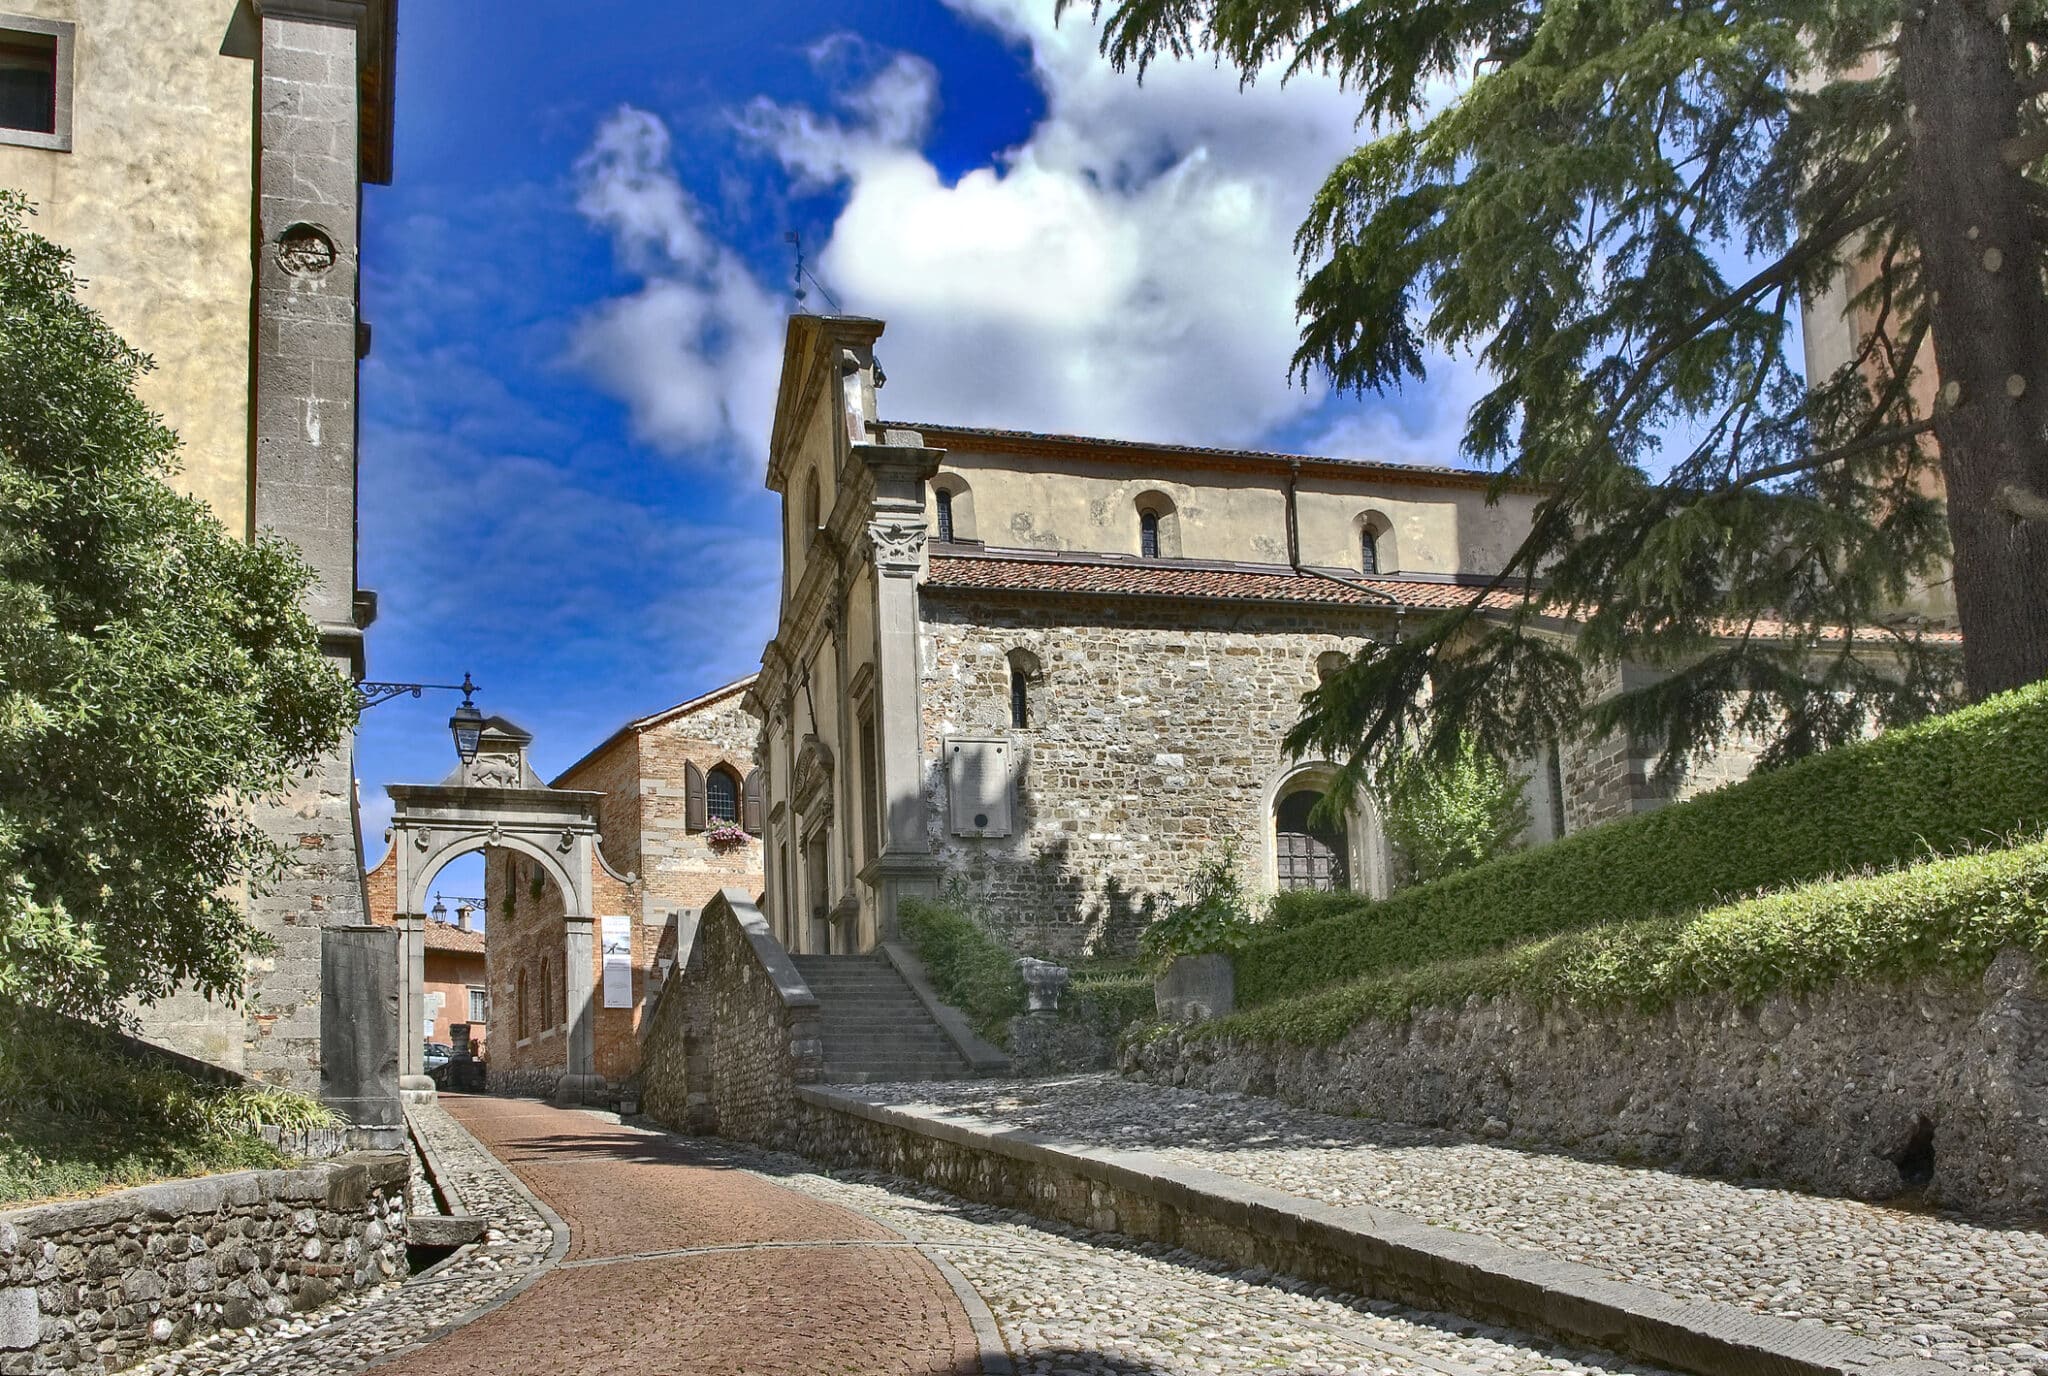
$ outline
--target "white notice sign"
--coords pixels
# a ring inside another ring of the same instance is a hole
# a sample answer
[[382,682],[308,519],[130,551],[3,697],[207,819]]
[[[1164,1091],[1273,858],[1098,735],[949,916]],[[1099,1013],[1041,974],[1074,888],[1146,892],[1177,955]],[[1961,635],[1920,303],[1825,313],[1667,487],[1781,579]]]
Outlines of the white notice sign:
[[602,916],[601,921],[603,1008],[629,1008],[633,1006],[632,981],[631,919],[627,916]]

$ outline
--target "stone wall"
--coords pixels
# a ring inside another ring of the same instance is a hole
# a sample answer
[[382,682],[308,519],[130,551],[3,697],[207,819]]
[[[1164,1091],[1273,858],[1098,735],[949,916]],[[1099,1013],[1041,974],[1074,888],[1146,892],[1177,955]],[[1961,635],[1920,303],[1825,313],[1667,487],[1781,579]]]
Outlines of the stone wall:
[[1826,1193],[1881,1200],[1922,1185],[1931,1201],[1992,1217],[2048,1213],[2048,987],[2029,956],[2009,951],[1979,981],[1955,982],[1930,977],[1893,985],[1845,984],[1807,995],[1777,994],[1750,1004],[1726,994],[1690,998],[1659,1014],[1539,1008],[1516,998],[1417,1011],[1403,1021],[1366,1021],[1331,1048],[1300,1048],[1167,1033],[1125,1051],[1125,1071],[1179,1086],[1270,1095],[1307,1106],[1621,1158],[1653,1160],[1708,1174],[1765,1180]]
[[688,967],[666,987],[645,1047],[642,1102],[647,1114],[677,1131],[713,1131],[735,1139],[775,1144],[785,1141],[799,1113],[794,1087],[818,1082],[822,1068],[821,1014],[817,1003],[753,902],[738,890],[726,890],[705,908]]
[[101,1197],[0,1213],[0,1374],[48,1373],[95,1376],[144,1361],[156,1349],[183,1345],[214,1329],[245,1327],[263,1318],[318,1307],[340,1294],[402,1279],[406,1271],[404,1199],[410,1162],[402,1154],[360,1155],[296,1170],[242,1172],[152,1185]]
[[[1330,651],[1355,653],[1378,621],[1342,607],[1317,611],[1043,602],[1007,609],[924,595],[921,658],[930,841],[952,878],[1013,947],[1060,957],[1097,949],[1129,950],[1163,897],[1180,889],[1204,855],[1233,842],[1248,881],[1258,884],[1271,846],[1270,794],[1286,766],[1279,742],[1299,716],[1301,694],[1317,684],[1317,656]],[[956,838],[947,827],[943,742],[953,735],[999,735],[1014,741],[1015,817],[1007,838]],[[1010,729],[1010,651],[1033,654],[1043,674],[1031,687],[1029,726]]]

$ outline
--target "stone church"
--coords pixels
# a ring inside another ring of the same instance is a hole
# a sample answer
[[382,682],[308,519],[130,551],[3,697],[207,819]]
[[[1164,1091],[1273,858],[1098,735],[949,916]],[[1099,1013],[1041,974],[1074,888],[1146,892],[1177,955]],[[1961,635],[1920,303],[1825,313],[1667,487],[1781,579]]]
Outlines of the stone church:
[[[1390,855],[1370,802],[1330,831],[1307,820],[1333,772],[1329,762],[1285,760],[1279,743],[1320,672],[1403,621],[1457,603],[1500,568],[1524,535],[1536,495],[1511,491],[1489,504],[1487,475],[1461,469],[1119,441],[879,419],[878,320],[798,315],[789,324],[766,481],[783,499],[783,587],[779,625],[747,701],[762,723],[767,907],[778,937],[795,953],[857,953],[891,937],[902,897],[957,892],[1021,948],[1061,955],[1124,946],[1207,853],[1231,843],[1257,886],[1387,890]],[[1643,753],[1610,741],[1565,746],[1527,764],[1535,842],[1663,803]]]

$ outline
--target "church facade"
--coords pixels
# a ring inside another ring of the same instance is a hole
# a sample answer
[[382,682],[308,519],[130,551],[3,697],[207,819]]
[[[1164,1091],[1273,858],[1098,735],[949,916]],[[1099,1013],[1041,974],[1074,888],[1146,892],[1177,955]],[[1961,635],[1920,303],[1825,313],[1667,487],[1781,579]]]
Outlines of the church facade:
[[[1461,602],[1503,565],[1525,533],[1536,495],[1512,490],[1488,502],[1488,476],[1464,470],[1010,432],[878,419],[877,320],[797,316],[790,323],[767,481],[783,498],[784,585],[779,626],[747,701],[762,723],[767,908],[780,940],[797,953],[856,953],[892,937],[903,897],[951,893],[973,905],[1018,948],[1057,955],[1124,948],[1204,857],[1228,845],[1258,887],[1388,888],[1391,856],[1369,801],[1339,829],[1309,822],[1334,767],[1284,758],[1279,742],[1318,676],[1369,641],[1396,634],[1403,620]],[[1648,752],[1606,740],[1566,745],[1527,765],[1535,841],[1665,802],[1648,777]]]

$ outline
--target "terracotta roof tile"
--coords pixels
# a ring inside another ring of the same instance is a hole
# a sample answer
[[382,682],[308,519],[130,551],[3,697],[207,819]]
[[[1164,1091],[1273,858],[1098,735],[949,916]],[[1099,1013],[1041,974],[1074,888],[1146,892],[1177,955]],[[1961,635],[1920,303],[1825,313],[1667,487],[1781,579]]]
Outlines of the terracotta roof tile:
[[[1344,581],[1280,568],[1232,567],[1194,563],[1112,563],[1095,561],[958,555],[933,552],[925,587],[936,590],[1055,593],[1236,601],[1286,602],[1363,607],[1400,605],[1422,608],[1446,608],[1461,605],[1476,591],[1472,586],[1439,581],[1357,577]],[[1512,607],[1519,604],[1519,595],[1501,590],[1488,596],[1488,606]]]
[[485,950],[485,933],[481,930],[459,928],[452,924],[429,919],[424,929],[424,944],[427,949],[482,954]]

